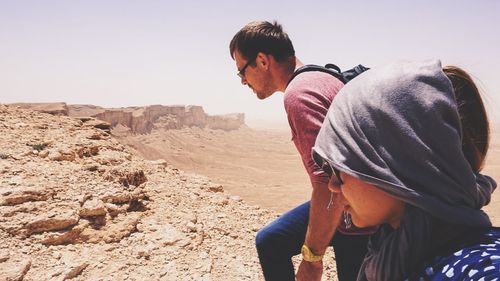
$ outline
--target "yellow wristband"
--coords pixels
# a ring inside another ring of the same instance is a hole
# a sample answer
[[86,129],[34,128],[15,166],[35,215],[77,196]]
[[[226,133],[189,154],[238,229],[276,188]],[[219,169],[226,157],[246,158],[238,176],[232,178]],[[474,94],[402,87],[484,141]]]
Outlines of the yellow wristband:
[[301,249],[301,252],[303,259],[304,260],[308,262],[317,262],[322,261],[323,257],[323,255],[315,255],[308,246],[304,244]]

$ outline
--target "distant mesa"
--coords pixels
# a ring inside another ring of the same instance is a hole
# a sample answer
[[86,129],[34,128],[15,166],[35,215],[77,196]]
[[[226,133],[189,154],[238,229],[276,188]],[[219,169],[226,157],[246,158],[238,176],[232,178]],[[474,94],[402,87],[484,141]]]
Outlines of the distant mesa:
[[68,116],[68,107],[66,103],[62,102],[59,102],[55,103],[14,103],[9,105],[16,106],[26,109],[29,109],[41,112],[59,116]]
[[244,114],[240,113],[221,115],[210,115],[206,114],[201,106],[188,105],[190,106],[178,105],[167,106],[163,105],[155,105],[140,107],[112,108],[107,108],[91,105],[68,105],[63,102],[58,103],[17,103],[12,105],[47,113],[55,115],[62,115],[80,118],[85,118],[92,117],[109,123],[112,128],[117,126],[121,128],[128,127],[132,133],[145,134],[149,133],[154,129],[179,129],[183,127],[195,127],[226,130],[226,131],[235,130],[245,125]]

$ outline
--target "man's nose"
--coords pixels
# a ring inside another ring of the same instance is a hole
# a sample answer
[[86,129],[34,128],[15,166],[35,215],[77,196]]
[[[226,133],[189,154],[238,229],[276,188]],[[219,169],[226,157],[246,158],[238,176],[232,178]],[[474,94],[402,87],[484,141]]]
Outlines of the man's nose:
[[246,79],[243,75],[243,77],[241,77],[241,84],[243,85],[247,85],[248,84]]

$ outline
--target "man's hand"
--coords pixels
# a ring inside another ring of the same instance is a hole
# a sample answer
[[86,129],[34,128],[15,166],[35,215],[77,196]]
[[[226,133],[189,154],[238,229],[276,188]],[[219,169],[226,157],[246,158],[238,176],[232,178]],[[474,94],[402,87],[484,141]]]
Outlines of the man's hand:
[[299,266],[296,276],[296,281],[320,281],[322,276],[323,270],[323,263],[322,261],[316,262],[309,262],[302,260],[301,264]]

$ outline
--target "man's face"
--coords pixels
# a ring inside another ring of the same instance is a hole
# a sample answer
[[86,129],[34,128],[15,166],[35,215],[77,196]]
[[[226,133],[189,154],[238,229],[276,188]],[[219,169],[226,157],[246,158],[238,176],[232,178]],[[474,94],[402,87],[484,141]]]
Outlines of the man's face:
[[238,75],[240,78],[242,84],[247,86],[252,89],[259,99],[264,99],[270,96],[275,92],[270,89],[270,79],[268,75],[263,67],[259,67],[259,57],[251,58],[248,60],[244,59],[240,53],[236,51],[234,56],[236,65],[238,70]]

